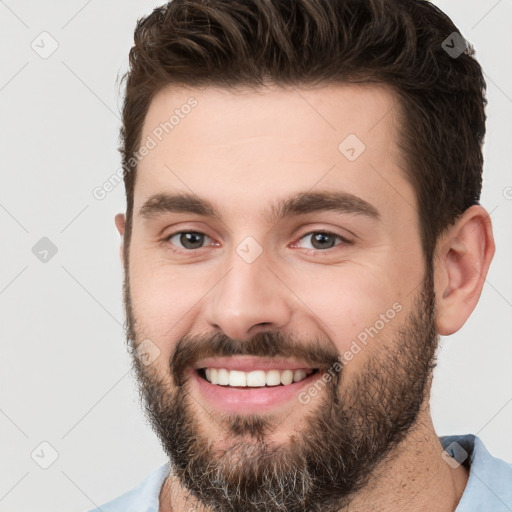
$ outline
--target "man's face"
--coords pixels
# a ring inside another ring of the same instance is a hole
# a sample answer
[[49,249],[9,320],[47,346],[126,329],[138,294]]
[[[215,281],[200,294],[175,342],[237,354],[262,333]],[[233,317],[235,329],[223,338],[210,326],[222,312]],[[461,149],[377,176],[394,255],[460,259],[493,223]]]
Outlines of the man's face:
[[[380,460],[396,446],[414,422],[425,398],[436,342],[432,277],[425,273],[414,191],[400,168],[393,95],[386,88],[340,85],[308,90],[270,88],[267,92],[165,88],[154,97],[143,126],[142,141],[149,148],[138,167],[125,293],[129,341],[149,356],[133,358],[150,417],[179,478],[195,497],[217,510],[299,510],[299,506],[324,504],[324,510],[337,510],[347,497],[361,486]],[[211,205],[201,211],[176,207],[186,202],[163,197],[187,194]],[[173,126],[163,125],[174,113]]]

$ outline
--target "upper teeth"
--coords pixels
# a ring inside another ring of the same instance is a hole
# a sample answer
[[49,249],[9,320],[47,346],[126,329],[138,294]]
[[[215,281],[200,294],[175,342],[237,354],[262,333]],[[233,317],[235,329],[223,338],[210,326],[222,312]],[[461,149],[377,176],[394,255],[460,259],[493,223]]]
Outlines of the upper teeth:
[[273,369],[268,371],[258,370],[247,372],[235,370],[229,370],[222,368],[206,368],[205,372],[207,380],[213,384],[246,387],[251,387],[276,386],[281,384],[286,385],[303,380],[313,370],[305,370],[301,369],[295,370],[283,370]]

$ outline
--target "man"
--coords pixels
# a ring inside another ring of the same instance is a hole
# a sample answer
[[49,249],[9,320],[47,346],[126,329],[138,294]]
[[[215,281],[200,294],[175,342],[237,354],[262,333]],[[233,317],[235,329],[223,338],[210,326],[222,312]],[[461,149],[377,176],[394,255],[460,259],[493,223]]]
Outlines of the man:
[[490,217],[479,203],[482,179],[482,144],[485,131],[485,83],[474,53],[445,14],[424,0],[174,0],[138,22],[126,82],[121,146],[128,209],[114,220],[123,239],[124,289],[128,339],[146,411],[169,459],[137,488],[101,507],[101,511],[397,511],[512,511],[512,466],[492,456],[475,435],[437,437],[428,406],[438,337],[459,331],[477,304],[495,250]]

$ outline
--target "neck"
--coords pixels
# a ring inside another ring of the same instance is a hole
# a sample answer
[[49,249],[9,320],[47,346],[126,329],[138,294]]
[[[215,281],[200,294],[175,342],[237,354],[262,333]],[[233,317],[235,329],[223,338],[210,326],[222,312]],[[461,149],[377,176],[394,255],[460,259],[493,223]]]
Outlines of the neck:
[[[441,456],[443,449],[440,441],[435,432],[427,405],[419,416],[416,424],[403,442],[394,449],[376,469],[367,485],[353,497],[349,505],[339,512],[388,512],[405,509],[409,512],[454,512],[464,490],[468,477],[468,472],[462,465],[454,469],[445,462]],[[211,512],[198,504],[181,485],[176,478],[169,477],[161,488],[159,512],[185,512],[192,510]]]
[[403,442],[395,448],[373,473],[370,481],[351,501],[348,507],[339,512],[388,512],[405,509],[409,512],[454,512],[464,491],[469,474],[462,465],[454,469],[445,462],[441,456],[443,449],[440,441],[435,432],[430,416],[421,414],[416,425]]

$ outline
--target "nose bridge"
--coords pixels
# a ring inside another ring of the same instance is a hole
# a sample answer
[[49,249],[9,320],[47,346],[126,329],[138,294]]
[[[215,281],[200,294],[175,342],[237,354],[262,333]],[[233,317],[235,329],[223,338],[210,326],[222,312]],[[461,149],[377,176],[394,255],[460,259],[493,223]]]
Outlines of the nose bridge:
[[235,248],[230,259],[228,272],[212,291],[209,302],[208,315],[208,321],[210,325],[221,330],[227,335],[236,339],[247,339],[256,333],[256,326],[265,325],[266,329],[279,329],[289,322],[291,315],[290,305],[285,294],[286,289],[269,268],[271,260],[255,240],[248,237]]

